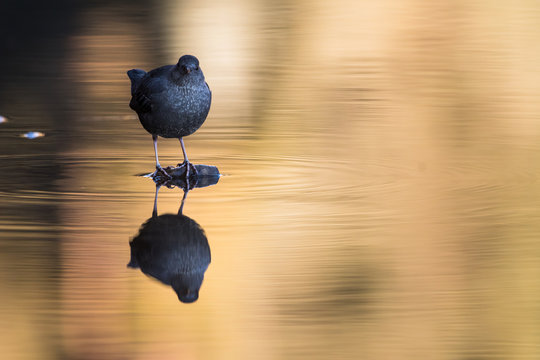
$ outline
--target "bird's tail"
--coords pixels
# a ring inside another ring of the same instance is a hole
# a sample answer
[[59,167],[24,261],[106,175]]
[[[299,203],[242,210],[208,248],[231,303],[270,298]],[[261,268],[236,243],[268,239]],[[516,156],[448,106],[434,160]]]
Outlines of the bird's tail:
[[131,94],[133,95],[140,83],[142,79],[146,74],[147,73],[143,70],[139,69],[133,69],[126,72],[131,81]]

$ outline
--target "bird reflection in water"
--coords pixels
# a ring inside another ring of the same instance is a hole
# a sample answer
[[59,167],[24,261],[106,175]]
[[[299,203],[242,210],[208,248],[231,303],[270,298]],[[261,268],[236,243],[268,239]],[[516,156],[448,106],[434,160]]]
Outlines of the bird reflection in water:
[[[181,182],[175,184],[170,182],[164,185],[168,187],[175,185],[184,189],[184,194],[177,214],[164,214],[158,216],[157,205],[158,194],[162,184],[156,181],[156,189],[152,216],[142,224],[137,235],[130,241],[131,257],[128,267],[138,268],[145,274],[158,280],[163,283],[172,287],[177,294],[180,301],[184,303],[192,303],[198,299],[201,285],[203,281],[205,272],[210,264],[211,258],[210,248],[204,231],[198,223],[183,214],[184,203],[188,192],[191,187]],[[217,183],[219,177],[200,178],[196,187],[208,186]]]

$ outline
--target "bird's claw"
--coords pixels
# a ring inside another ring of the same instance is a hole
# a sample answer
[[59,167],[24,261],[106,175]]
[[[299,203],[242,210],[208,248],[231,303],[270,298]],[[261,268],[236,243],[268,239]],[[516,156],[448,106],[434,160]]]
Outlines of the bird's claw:
[[173,179],[172,178],[172,176],[167,173],[161,166],[156,166],[156,169],[152,175],[151,175],[154,180],[162,180],[162,177],[165,181]]
[[186,167],[186,177],[190,177],[189,178],[196,176],[198,172],[197,171],[196,167],[190,162],[183,161],[185,162],[177,164],[178,167]]
[[185,170],[184,175],[189,189],[190,189],[196,186],[198,172],[196,168],[192,163],[188,161],[184,161],[184,162],[177,165],[179,167],[185,167]]

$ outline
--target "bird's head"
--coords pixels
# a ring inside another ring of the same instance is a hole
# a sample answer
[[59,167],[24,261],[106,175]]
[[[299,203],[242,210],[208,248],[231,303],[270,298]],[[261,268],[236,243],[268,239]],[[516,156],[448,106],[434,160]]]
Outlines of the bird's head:
[[190,74],[192,72],[198,72],[200,71],[198,59],[194,56],[190,55],[183,55],[179,60],[176,66],[179,71],[184,75]]
[[192,303],[198,300],[199,294],[199,290],[197,289],[193,289],[185,288],[178,291],[177,292],[178,299],[183,303]]
[[199,290],[201,286],[204,276],[204,270],[202,271],[197,271],[189,273],[178,274],[171,279],[171,284],[177,295],[179,300],[184,303],[191,303],[197,301],[199,294]]

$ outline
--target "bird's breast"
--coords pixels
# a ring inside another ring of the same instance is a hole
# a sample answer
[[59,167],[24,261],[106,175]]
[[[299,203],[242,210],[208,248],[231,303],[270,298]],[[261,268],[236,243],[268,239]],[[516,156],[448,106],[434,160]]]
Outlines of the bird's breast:
[[175,86],[165,93],[161,103],[162,106],[168,108],[172,111],[179,112],[192,113],[199,112],[210,105],[210,95],[208,89],[181,86]]
[[147,114],[143,114],[140,118],[143,125],[150,133],[169,138],[176,137],[181,137],[189,135],[196,131],[204,122],[209,112],[211,100],[211,94],[205,84],[204,88],[200,87],[173,86],[168,88],[168,90],[154,95],[152,99],[152,111]]

